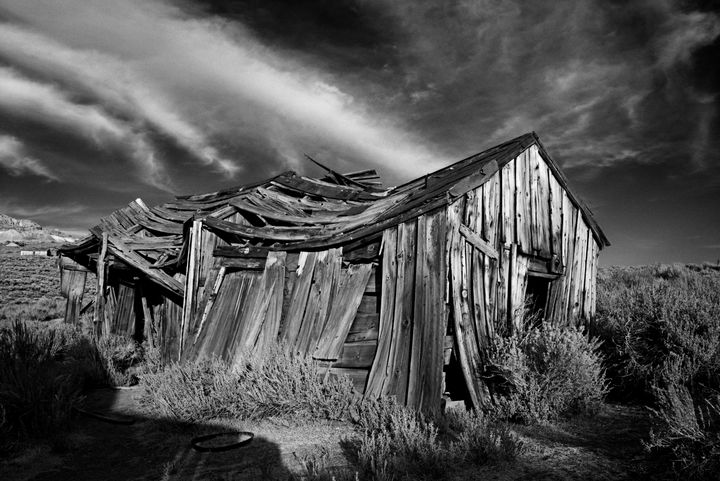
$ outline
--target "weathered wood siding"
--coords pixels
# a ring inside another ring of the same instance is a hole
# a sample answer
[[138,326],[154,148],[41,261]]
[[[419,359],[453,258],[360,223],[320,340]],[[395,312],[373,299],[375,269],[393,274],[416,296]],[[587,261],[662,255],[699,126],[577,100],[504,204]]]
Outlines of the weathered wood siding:
[[269,252],[259,268],[245,258],[242,262],[220,256],[215,257],[204,284],[205,288],[197,297],[196,306],[189,321],[183,349],[183,358],[218,357],[235,363],[246,353],[258,352],[273,342],[282,342],[290,352],[304,356],[310,355],[319,360],[329,361],[329,367],[364,369],[366,377],[372,354],[368,354],[371,346],[348,345],[346,341],[363,298],[373,266],[369,263],[343,265],[342,248],[288,255],[284,252]]
[[485,323],[490,329],[511,329],[517,326],[523,305],[527,275],[543,263],[547,265],[546,274],[558,274],[551,284],[546,316],[555,322],[576,324],[592,316],[595,310],[595,276],[599,244],[581,211],[571,200],[558,176],[543,158],[536,145],[532,145],[506,165],[483,185],[467,193],[460,204],[462,224],[498,251],[498,260],[483,256],[475,262],[485,279],[484,290],[475,296],[475,302],[485,302]]
[[61,279],[60,286],[61,293],[67,300],[64,322],[76,325],[79,321],[82,300],[85,288],[87,273],[87,269],[69,259],[61,258],[60,265],[60,275]]
[[443,343],[447,325],[447,309],[445,295],[447,272],[445,249],[447,218],[445,209],[439,209],[384,231],[383,236],[382,268],[379,312],[378,345],[367,382],[366,395],[371,396],[390,395],[410,406],[429,412],[439,409],[442,390]]

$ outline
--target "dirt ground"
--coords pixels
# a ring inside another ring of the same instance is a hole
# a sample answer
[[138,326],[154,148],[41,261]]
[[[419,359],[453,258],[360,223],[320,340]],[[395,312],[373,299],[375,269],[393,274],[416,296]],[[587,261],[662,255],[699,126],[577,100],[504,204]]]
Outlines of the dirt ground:
[[[115,424],[79,414],[75,427],[59,446],[35,448],[0,466],[0,478],[8,481],[93,480],[273,480],[303,479],[317,467],[346,473],[349,465],[343,448],[355,434],[349,425],[337,422],[315,422],[311,424],[294,425],[279,421],[241,424],[229,421],[178,427],[162,421],[145,418],[135,400],[138,391],[130,389],[95,391],[87,397],[86,409],[113,413],[135,421],[129,425]],[[599,415],[547,426],[515,427],[525,447],[523,454],[513,463],[483,467],[464,474],[460,479],[505,480],[620,480],[656,479],[659,471],[648,462],[641,443],[649,430],[649,420],[646,412],[638,408],[608,404]],[[193,436],[221,430],[227,428],[253,431],[256,437],[248,446],[223,453],[198,453],[189,444]]]

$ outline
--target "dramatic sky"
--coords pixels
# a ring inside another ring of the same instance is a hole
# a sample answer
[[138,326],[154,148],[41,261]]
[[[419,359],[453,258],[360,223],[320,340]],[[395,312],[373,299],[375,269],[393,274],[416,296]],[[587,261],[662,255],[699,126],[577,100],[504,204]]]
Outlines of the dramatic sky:
[[720,10],[719,1],[499,1],[329,0],[196,2],[161,0],[0,0],[0,212],[70,231],[82,232],[103,216],[139,196],[151,205],[171,199],[171,195],[208,191],[257,180],[289,169],[312,175],[321,173],[302,157],[303,151],[341,171],[377,168],[390,186],[412,178],[534,129],[569,177],[572,187],[587,202],[613,244],[600,256],[603,265],[714,260],[720,258]]

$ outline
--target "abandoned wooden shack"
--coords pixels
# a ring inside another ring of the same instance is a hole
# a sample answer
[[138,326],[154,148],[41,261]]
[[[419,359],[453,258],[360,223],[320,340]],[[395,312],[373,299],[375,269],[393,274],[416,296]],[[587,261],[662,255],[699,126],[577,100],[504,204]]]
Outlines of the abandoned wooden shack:
[[519,328],[527,307],[549,322],[579,324],[593,316],[595,307],[595,277],[599,250],[610,244],[585,205],[578,199],[534,132],[529,133],[395,188],[382,188],[374,170],[342,175],[331,170],[322,180],[287,172],[259,183],[211,193],[178,197],[172,202],[149,208],[139,199],[103,219],[86,238],[61,250],[62,291],[68,296],[67,322],[78,322],[87,270],[97,274],[97,294],[92,307],[96,333],[119,332],[146,339],[159,347],[165,360],[190,360],[213,355],[235,363],[244,352],[260,352],[269,344],[280,340],[288,350],[317,359],[332,373],[349,375],[359,392],[369,396],[391,395],[407,405],[429,411],[439,409],[442,393],[459,392],[477,407],[487,402],[482,375],[492,337]]

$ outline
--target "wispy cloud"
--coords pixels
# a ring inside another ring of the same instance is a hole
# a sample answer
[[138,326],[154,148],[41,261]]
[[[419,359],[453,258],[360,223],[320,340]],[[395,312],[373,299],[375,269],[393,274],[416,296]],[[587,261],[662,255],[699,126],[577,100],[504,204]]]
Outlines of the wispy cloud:
[[200,130],[186,121],[165,94],[161,86],[154,87],[128,64],[115,57],[93,50],[73,49],[48,37],[21,27],[5,24],[0,26],[0,52],[20,64],[71,86],[95,97],[96,101],[127,118],[133,119],[137,122],[146,122],[175,140],[178,144],[187,149],[199,160],[205,164],[217,166],[222,172],[233,175],[239,170],[237,164],[220,156],[216,149],[210,145]]
[[55,216],[60,214],[65,215],[70,215],[84,212],[88,209],[81,204],[73,202],[69,203],[36,205],[32,206],[15,199],[9,200],[5,199],[0,202],[0,212],[18,218],[28,218],[33,219],[38,218]]
[[141,168],[148,181],[153,185],[166,188],[167,184],[153,147],[146,138],[143,132],[122,121],[111,116],[102,109],[92,105],[86,105],[75,102],[66,94],[53,85],[36,81],[23,76],[11,69],[0,66],[0,109],[8,110],[19,116],[28,117],[40,122],[65,128],[68,132],[82,135],[101,145],[108,143],[125,148],[131,157]]
[[0,25],[0,52],[17,63],[60,82],[71,83],[92,95],[96,101],[127,117],[142,120],[189,151],[196,159],[233,175],[243,161],[253,164],[252,159],[233,160],[230,152],[243,151],[243,143],[271,151],[278,157],[274,164],[294,164],[304,151],[331,153],[328,160],[334,164],[362,161],[407,174],[421,168],[430,169],[440,156],[440,150],[411,133],[400,119],[386,111],[372,109],[363,101],[346,92],[333,74],[306,62],[300,63],[291,52],[273,50],[265,46],[240,25],[211,17],[197,18],[168,2],[69,1],[61,5],[44,3],[41,7],[24,2],[8,0],[5,6],[27,26]]
[[10,136],[0,134],[0,167],[4,168],[10,175],[17,176],[28,174],[39,176],[49,180],[59,181],[57,176],[45,165],[41,161],[30,156],[26,153],[23,145],[17,138]]

